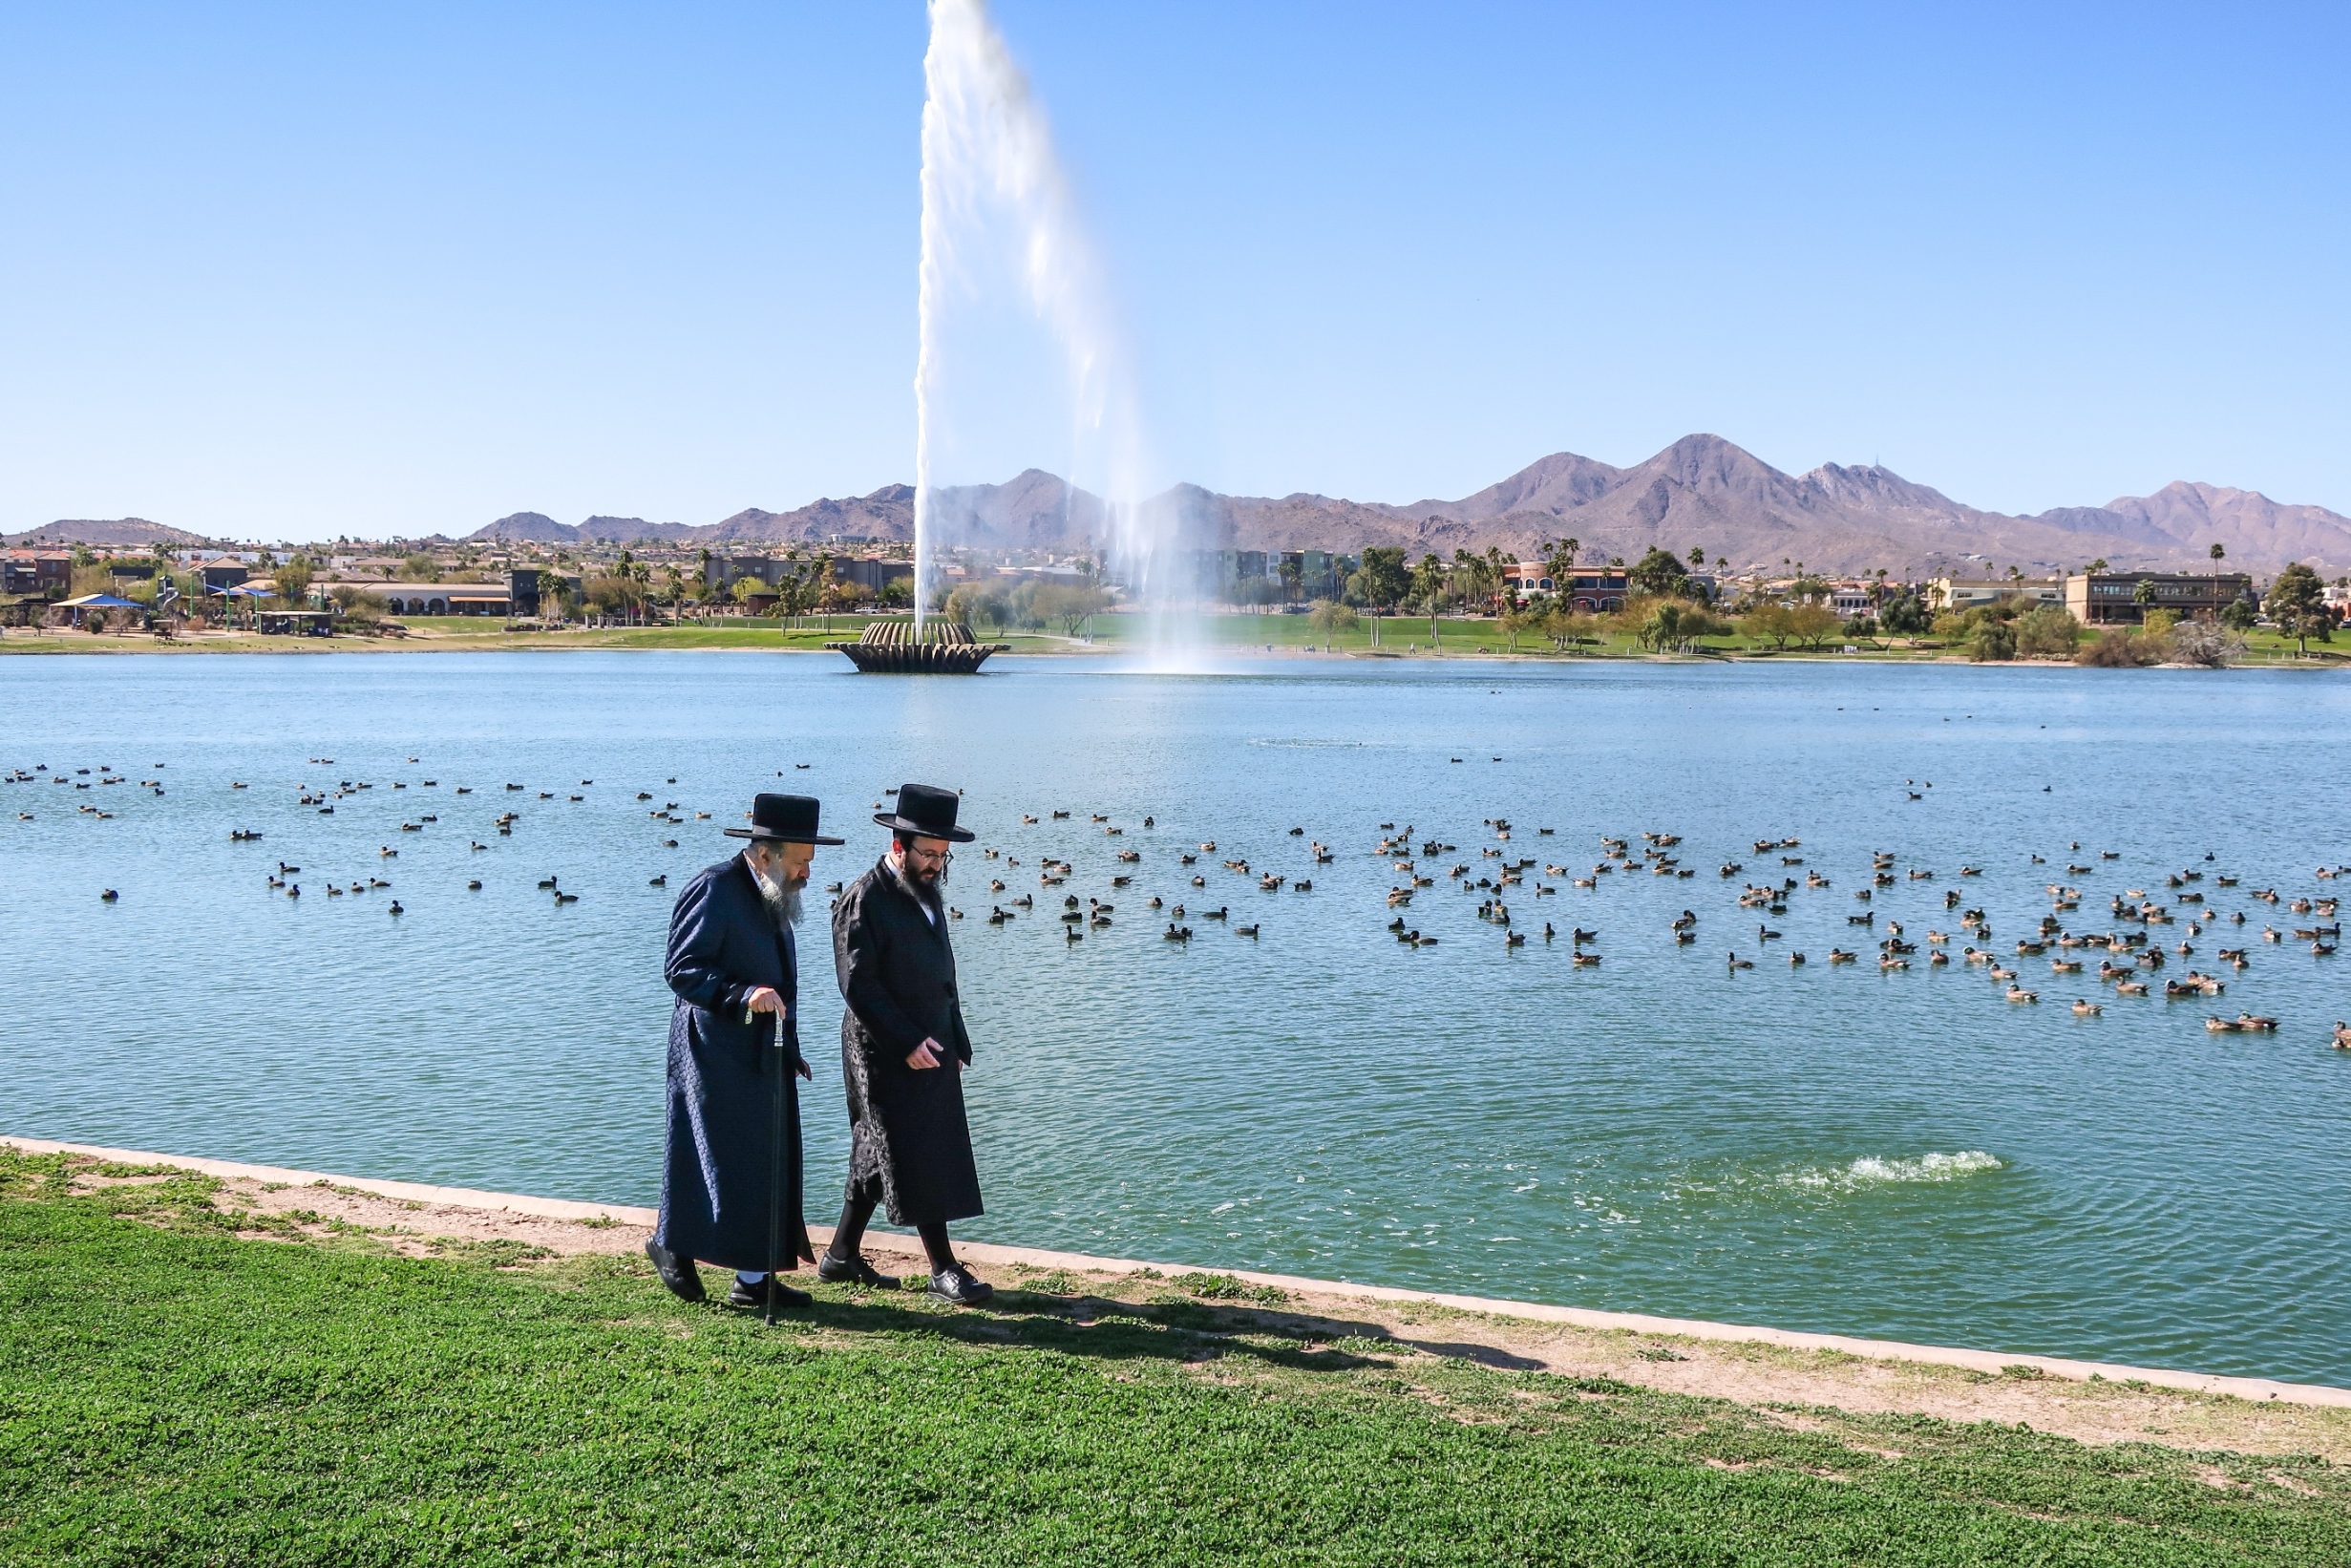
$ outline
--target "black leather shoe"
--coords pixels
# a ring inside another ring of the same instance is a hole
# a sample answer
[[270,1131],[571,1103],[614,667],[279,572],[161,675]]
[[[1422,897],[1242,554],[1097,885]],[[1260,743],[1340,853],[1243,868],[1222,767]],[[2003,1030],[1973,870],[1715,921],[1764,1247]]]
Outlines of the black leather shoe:
[[[733,1307],[755,1310],[765,1309],[768,1300],[769,1281],[763,1281],[757,1283],[746,1283],[737,1277],[730,1293],[727,1303]],[[813,1305],[813,1298],[809,1293],[794,1288],[774,1280],[775,1304],[780,1308],[805,1308]]]
[[995,1292],[993,1286],[974,1277],[965,1265],[959,1263],[951,1268],[932,1274],[928,1293],[959,1305],[977,1305],[989,1300]]
[[870,1289],[900,1289],[902,1282],[897,1277],[884,1275],[874,1269],[861,1255],[846,1260],[839,1259],[828,1251],[820,1256],[816,1268],[817,1279],[826,1282],[853,1282]]
[[655,1267],[664,1284],[683,1302],[699,1303],[706,1299],[705,1289],[693,1261],[682,1258],[648,1239],[644,1250]]

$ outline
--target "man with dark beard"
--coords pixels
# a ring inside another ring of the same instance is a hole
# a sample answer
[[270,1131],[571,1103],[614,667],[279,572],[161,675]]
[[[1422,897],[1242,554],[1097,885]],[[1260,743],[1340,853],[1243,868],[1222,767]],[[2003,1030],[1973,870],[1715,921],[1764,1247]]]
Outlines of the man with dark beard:
[[819,1279],[891,1284],[867,1264],[858,1249],[876,1205],[886,1203],[890,1222],[916,1228],[928,1254],[931,1292],[958,1304],[977,1304],[993,1293],[953,1256],[946,1223],[984,1212],[959,1078],[973,1055],[962,1015],[942,892],[952,842],[967,842],[975,836],[956,825],[959,796],[950,791],[909,783],[898,792],[898,811],[874,817],[894,835],[884,858],[848,888],[834,907],[833,931],[837,977],[846,1006],[842,1022],[844,1084],[852,1125],[851,1167],[842,1215],[818,1271]]
[[668,1044],[667,1153],[659,1219],[646,1249],[667,1287],[688,1303],[705,1297],[696,1260],[737,1271],[729,1304],[808,1306],[812,1298],[773,1277],[813,1256],[802,1215],[801,1146],[794,1077],[810,1076],[796,1034],[796,924],[815,846],[844,841],[818,834],[819,803],[811,797],[762,794],[755,798],[750,827],[725,830],[750,841],[738,856],[698,873],[681,892],[672,914],[665,975],[676,998]]

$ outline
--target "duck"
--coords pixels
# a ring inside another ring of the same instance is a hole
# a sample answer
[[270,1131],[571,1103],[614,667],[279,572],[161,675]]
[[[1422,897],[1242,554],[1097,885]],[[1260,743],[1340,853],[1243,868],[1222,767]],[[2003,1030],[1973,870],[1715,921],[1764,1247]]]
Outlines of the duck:
[[2275,1017],[2240,1012],[2235,1022],[2240,1030],[2251,1032],[2277,1032],[2279,1021]]
[[[1506,931],[1505,938],[1506,947],[1513,948],[1523,946],[1528,939],[1523,933],[1513,931]],[[1250,928],[1241,928],[1245,934],[1254,935],[1254,927]]]
[[2096,1016],[2101,1014],[2103,1010],[2102,1005],[2089,1002],[2087,999],[2077,998],[2071,1006],[2071,1010],[2078,1016]]
[[2004,994],[2007,1001],[2014,1003],[2038,1003],[2038,993],[2011,985]]
[[101,901],[111,903],[118,901],[119,895],[117,890],[111,888],[104,888],[100,895]]
[[1601,962],[1601,955],[1578,951],[1571,954],[1572,964],[1577,966],[1598,966]]
[[1065,925],[1065,945],[1074,944],[1083,941],[1083,937],[1074,925]]
[[2332,1043],[2335,1049],[2351,1050],[2351,1023],[2338,1019],[2333,1027]]
[[1254,939],[1258,937],[1260,932],[1260,924],[1253,923],[1246,925],[1234,925],[1233,930],[1236,935]]
[[1187,943],[1193,938],[1190,928],[1171,922],[1163,934],[1163,940],[1171,942]]
[[2140,996],[2148,994],[2150,987],[2147,982],[2133,980],[2118,981],[2115,987],[2119,995]]
[[404,913],[403,907],[396,899],[391,903],[388,913],[393,916],[398,916]]
[[1734,972],[1743,969],[1750,969],[1754,966],[1752,961],[1747,961],[1739,959],[1734,951],[1726,954],[1726,965],[1727,969]]
[[480,891],[484,884],[478,879],[469,879],[467,886],[468,891]]
[[559,907],[575,902],[580,901],[580,896],[572,894],[559,892],[556,896],[555,902]]
[[654,887],[665,887],[667,882],[667,874],[662,874],[654,877],[649,879],[648,885]]
[[1857,961],[1857,955],[1833,946],[1829,955],[1829,961],[1832,965],[1840,964],[1850,964]]
[[1807,964],[1807,957],[1802,951],[1791,951],[1789,956],[1788,961],[1790,967],[1801,966]]

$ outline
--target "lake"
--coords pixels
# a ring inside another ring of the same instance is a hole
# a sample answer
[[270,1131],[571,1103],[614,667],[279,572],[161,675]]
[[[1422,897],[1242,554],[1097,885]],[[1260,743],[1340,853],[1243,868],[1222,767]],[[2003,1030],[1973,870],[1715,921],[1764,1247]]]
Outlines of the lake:
[[[983,1240],[1619,1309],[2351,1384],[2351,1054],[2327,1049],[2332,1021],[2351,1014],[2351,958],[2313,957],[2285,901],[2332,893],[2315,870],[2350,859],[2340,778],[2351,685],[2325,675],[1998,667],[1278,659],[1183,676],[1124,671],[1090,658],[997,659],[979,679],[858,677],[829,655],[585,653],[324,657],[53,657],[0,661],[0,846],[8,970],[1,1132],[631,1204],[657,1197],[668,996],[659,976],[669,900],[762,788],[816,794],[848,847],[818,852],[816,885],[857,876],[883,847],[869,816],[902,780],[960,787],[978,842],[958,852],[948,891],[977,1063],[967,1084],[989,1214],[959,1229]],[[821,896],[804,931],[810,1218],[829,1221],[846,1150]],[[2081,890],[2064,928],[2189,942],[2139,998],[2099,985],[2100,949],[2018,958],[2056,886]],[[2023,1005],[1957,953],[1969,943],[2002,955],[2042,1000]],[[2127,888],[2174,906],[2176,922],[2145,929],[2109,913]],[[1520,947],[1480,913],[1501,866],[1534,858],[1504,897]],[[1112,924],[1065,941],[1065,897],[1112,903]],[[2225,997],[2166,1002],[2163,980],[2217,971]],[[2205,1017],[2275,1014],[2276,1034],[2208,1034]],[[1890,920],[1917,946],[1907,971],[1876,967]],[[1792,879],[1783,914],[1741,906],[1743,889]],[[1168,943],[1151,896],[1186,905],[1191,943]],[[1649,833],[1694,877],[1641,871]],[[1633,868],[1593,876],[1606,836],[1626,840]],[[1988,940],[1959,930],[1951,891],[1989,919]],[[1066,886],[1038,885],[1046,856],[1074,864]],[[1929,929],[1949,933],[1950,966],[1929,968]],[[1895,879],[1861,903],[1882,851]]]

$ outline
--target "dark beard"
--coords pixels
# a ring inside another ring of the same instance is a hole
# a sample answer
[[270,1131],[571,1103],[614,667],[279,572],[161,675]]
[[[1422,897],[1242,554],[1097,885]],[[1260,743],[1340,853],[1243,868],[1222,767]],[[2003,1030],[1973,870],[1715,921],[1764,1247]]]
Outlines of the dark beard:
[[885,860],[894,880],[900,890],[936,912],[943,906],[941,889],[946,876],[944,869],[938,873],[927,887],[911,877],[902,860],[892,866]]

